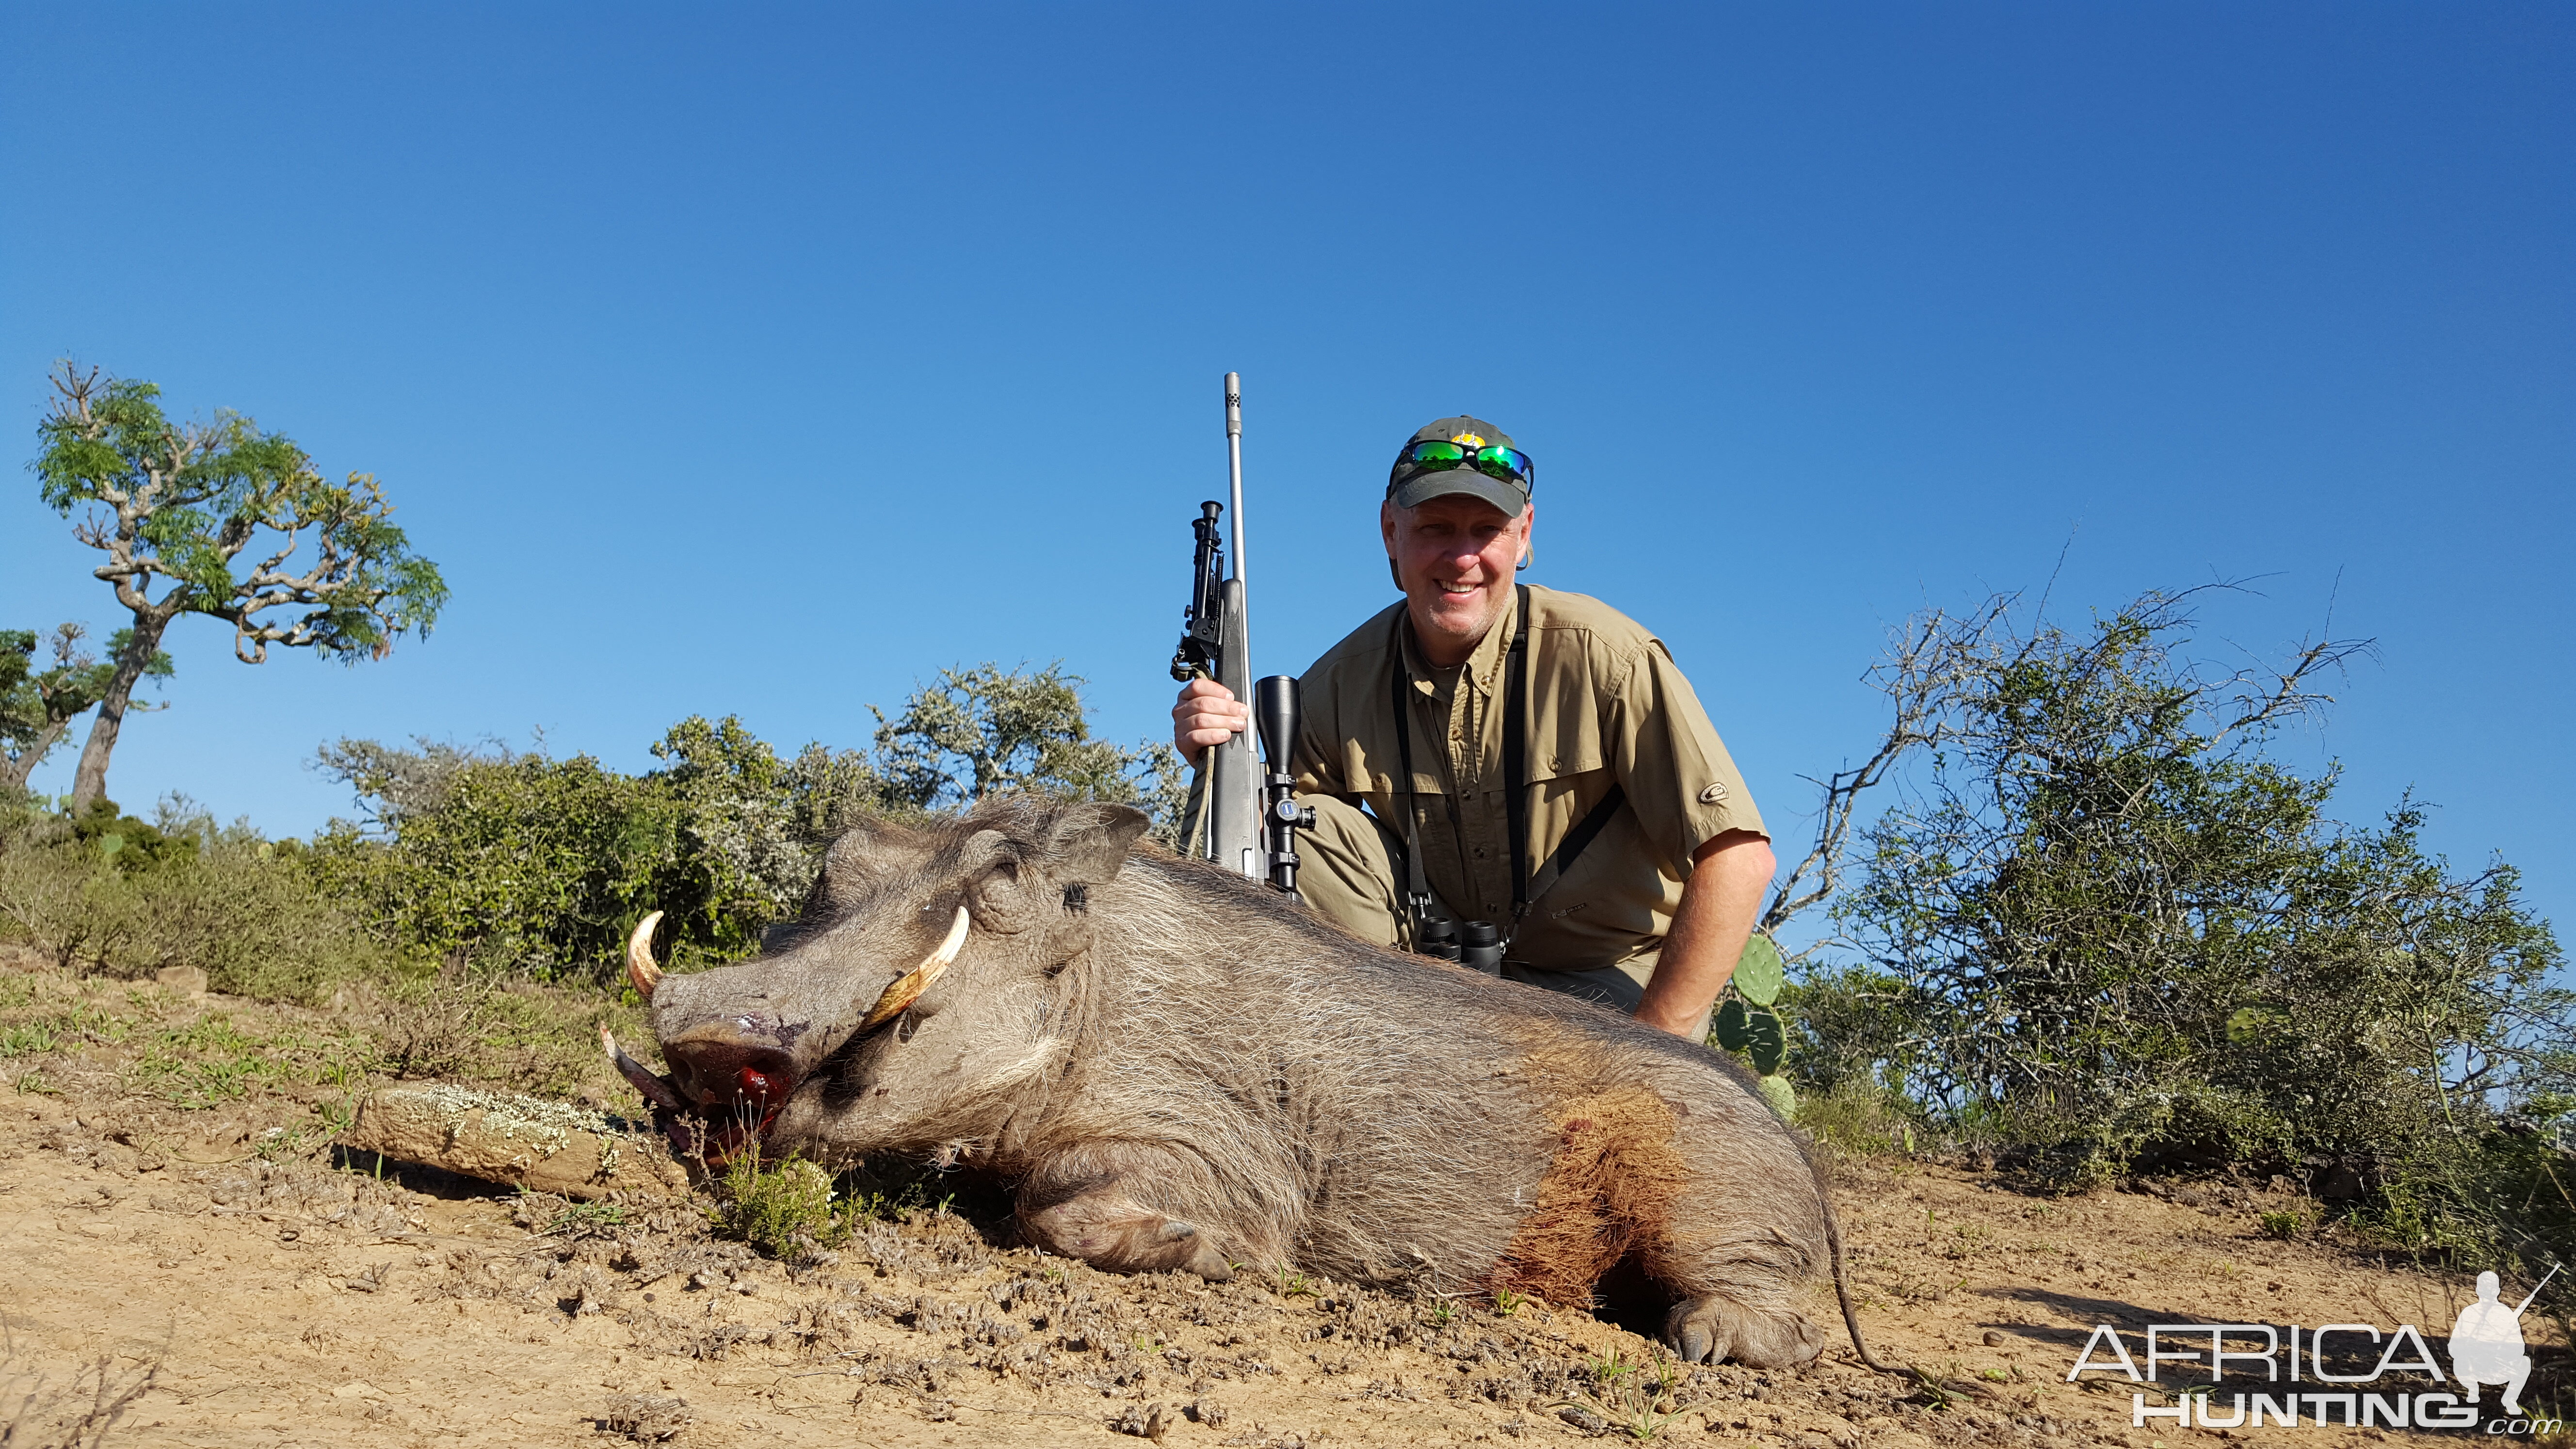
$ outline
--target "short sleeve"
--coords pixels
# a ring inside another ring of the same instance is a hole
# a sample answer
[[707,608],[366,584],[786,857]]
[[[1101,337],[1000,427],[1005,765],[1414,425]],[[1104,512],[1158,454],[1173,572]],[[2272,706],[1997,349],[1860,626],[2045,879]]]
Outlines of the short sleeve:
[[1603,725],[1609,763],[1651,843],[1677,877],[1687,878],[1700,845],[1730,830],[1767,834],[1751,793],[1686,678],[1658,641],[1650,641],[1627,660]]

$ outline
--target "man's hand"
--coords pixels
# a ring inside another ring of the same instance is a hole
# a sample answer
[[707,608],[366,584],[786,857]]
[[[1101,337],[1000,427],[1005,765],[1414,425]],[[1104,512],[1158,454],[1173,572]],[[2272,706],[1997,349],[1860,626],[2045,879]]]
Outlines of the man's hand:
[[1174,724],[1173,743],[1186,764],[1196,766],[1207,747],[1222,744],[1250,727],[1249,707],[1237,700],[1226,687],[1206,677],[1195,678],[1181,691],[1172,713]]
[[1704,843],[1694,856],[1695,866],[1655,969],[1634,1016],[1642,1022],[1693,1040],[1704,1029],[1706,1013],[1726,984],[1748,940],[1760,902],[1777,866],[1767,836],[1742,830],[1725,832]]

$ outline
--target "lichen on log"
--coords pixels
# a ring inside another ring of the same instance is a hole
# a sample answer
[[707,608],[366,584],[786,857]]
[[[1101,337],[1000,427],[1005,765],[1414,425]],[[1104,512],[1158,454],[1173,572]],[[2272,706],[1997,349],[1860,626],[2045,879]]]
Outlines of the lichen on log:
[[437,1083],[390,1086],[372,1095],[341,1142],[345,1148],[497,1182],[579,1199],[673,1197],[688,1192],[688,1176],[657,1133],[609,1114],[550,1100]]

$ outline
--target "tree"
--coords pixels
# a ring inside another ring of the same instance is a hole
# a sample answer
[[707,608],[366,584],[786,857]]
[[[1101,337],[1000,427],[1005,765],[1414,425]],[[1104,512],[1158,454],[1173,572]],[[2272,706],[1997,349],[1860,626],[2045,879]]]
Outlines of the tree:
[[316,843],[314,865],[328,885],[365,908],[390,946],[478,955],[545,978],[583,971],[613,973],[626,933],[644,909],[665,912],[664,943],[682,961],[737,959],[755,950],[765,928],[799,910],[832,840],[864,819],[919,818],[1005,789],[1136,803],[1169,812],[1181,772],[1169,746],[1123,749],[1092,738],[1074,679],[1057,666],[1035,673],[984,666],[943,671],[939,683],[916,690],[899,716],[881,719],[874,750],[835,750],[814,742],[787,760],[732,717],[683,719],[651,748],[662,767],[642,776],[619,775],[585,755],[566,760],[416,740],[416,750],[348,738],[322,748],[317,767],[353,786],[371,823],[336,822]]
[[[39,672],[33,667],[38,637],[33,631],[0,630],[0,791],[25,789],[29,776],[66,733],[71,722],[102,699],[114,672],[114,664],[98,662],[79,646],[87,631],[81,624],[68,622],[57,626],[50,639],[52,666]],[[174,669],[168,653],[158,651],[144,664],[143,676],[157,680],[168,678]],[[123,652],[129,641],[124,630],[111,639],[111,655]]]
[[1168,814],[1178,761],[1164,759],[1170,748],[1149,741],[1132,750],[1092,737],[1079,692],[1083,679],[1067,674],[1060,662],[1038,672],[1004,671],[989,661],[976,667],[943,669],[938,683],[916,689],[900,715],[890,719],[877,710],[876,762],[890,805],[918,811],[971,806],[986,797],[1009,791],[1031,791],[1061,798],[1152,804]]
[[[232,624],[237,658],[262,664],[271,645],[306,649],[345,663],[384,656],[402,632],[427,633],[448,593],[435,565],[412,553],[375,478],[354,472],[340,485],[322,478],[300,446],[238,414],[219,411],[211,422],[174,424],[163,415],[152,383],[108,378],[63,364],[52,378],[55,400],[38,427],[43,450],[34,463],[44,502],[65,518],[84,508],[74,536],[109,557],[93,574],[110,585],[133,621],[111,659],[73,786],[72,808],[79,812],[104,795],[107,770],[136,683],[150,673],[168,627],[183,614],[200,614]],[[289,565],[309,539],[312,554]]]
[[2017,1149],[2053,1177],[2084,1179],[2155,1164],[2269,1163],[2339,1197],[2473,1205],[2480,1163],[2576,1106],[2576,995],[2555,982],[2562,958],[2548,923],[2525,910],[2510,865],[2458,872],[2419,844],[2425,806],[2402,798],[2375,827],[2331,820],[2334,768],[2304,774],[2269,749],[2284,728],[2327,705],[2322,676],[2366,644],[2306,642],[2272,665],[2216,663],[2194,646],[2194,592],[2144,595],[2082,632],[2016,616],[2009,597],[1962,617],[1918,620],[1879,676],[1921,755],[1894,802],[1863,831],[1862,877],[1834,906],[1841,933],[1796,996],[1805,1077],[1824,1087],[1858,1076],[1899,1088],[1930,1114]]

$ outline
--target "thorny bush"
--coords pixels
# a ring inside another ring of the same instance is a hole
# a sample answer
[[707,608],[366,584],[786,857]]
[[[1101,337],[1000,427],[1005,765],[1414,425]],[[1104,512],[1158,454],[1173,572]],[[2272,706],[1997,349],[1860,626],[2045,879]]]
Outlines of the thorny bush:
[[2010,596],[1963,618],[1934,614],[1913,622],[1878,673],[1922,751],[1896,800],[1863,833],[1861,879],[1834,904],[1838,933],[1787,999],[1799,1022],[1792,1064],[1808,1087],[1844,1095],[1893,1092],[1941,1128],[2000,1147],[2045,1178],[2072,1184],[2139,1169],[2246,1164],[2297,1175],[2407,1246],[2512,1248],[2576,1226],[2567,1148],[2576,1118],[2576,994],[2554,983],[2562,957],[2548,925],[2522,906],[2510,865],[2459,872],[2421,846],[2426,806],[2405,797],[2374,827],[2345,826],[2326,816],[2337,770],[2304,775],[2273,752],[2284,728],[2328,703],[2318,677],[2362,646],[2311,643],[2274,668],[2220,669],[2193,654],[2193,596],[2149,593],[2078,635],[2039,619],[2018,628]]

